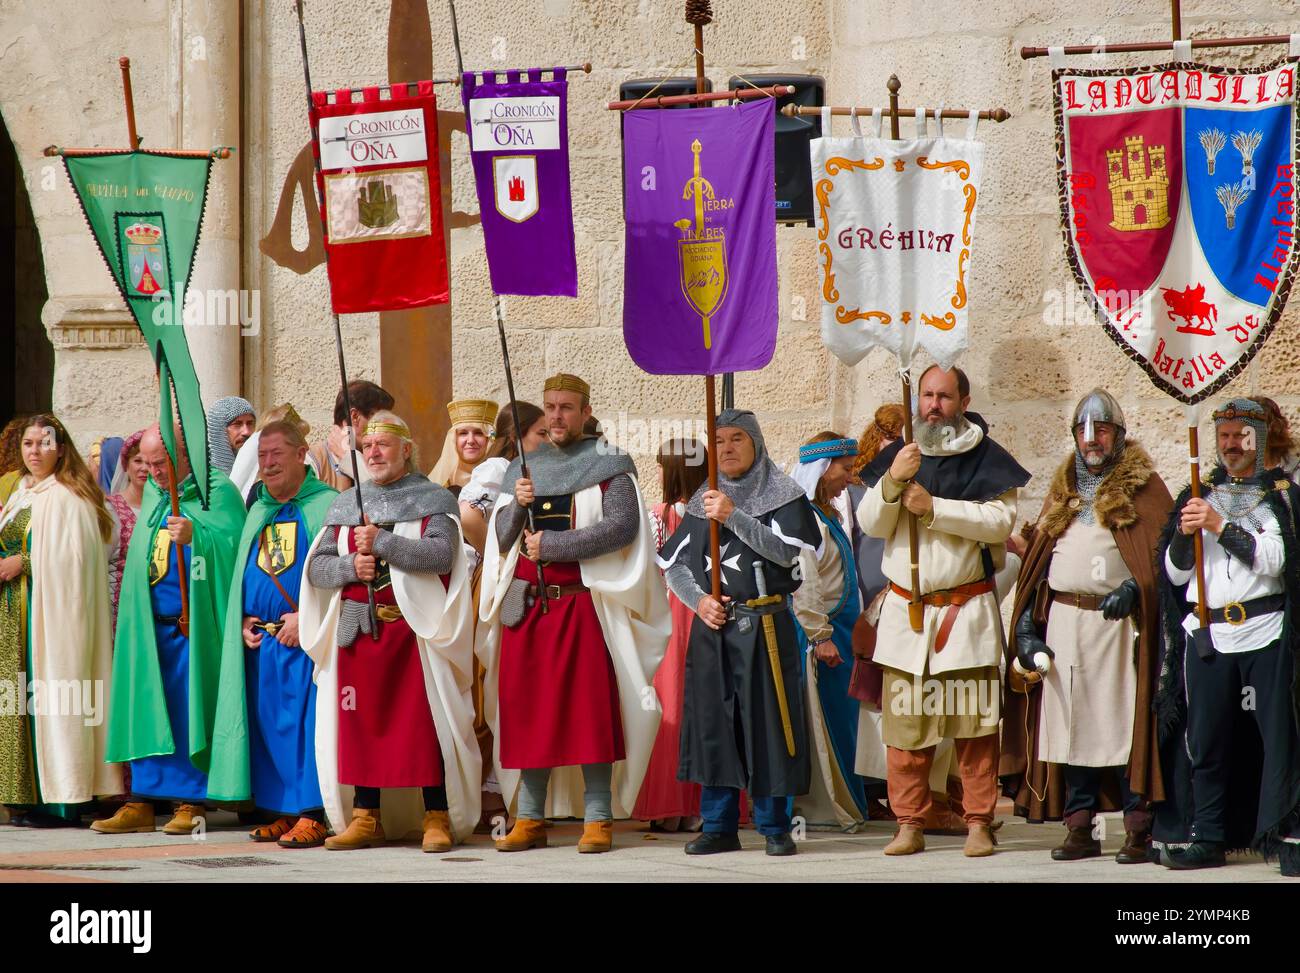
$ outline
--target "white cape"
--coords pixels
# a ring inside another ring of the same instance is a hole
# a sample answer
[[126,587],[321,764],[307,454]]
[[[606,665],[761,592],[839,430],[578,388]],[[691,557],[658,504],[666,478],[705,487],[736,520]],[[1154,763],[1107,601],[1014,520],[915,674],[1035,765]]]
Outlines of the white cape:
[[88,801],[97,795],[118,795],[123,789],[121,764],[105,764],[108,692],[111,682],[112,637],[105,549],[94,508],[51,476],[32,487],[30,534],[32,562],[30,632],[33,671],[27,675],[41,695],[33,722],[40,795],[46,803],[75,804]]
[[[481,755],[474,732],[472,599],[458,519],[448,514],[457,526],[456,558],[445,590],[439,575],[413,574],[391,567],[392,583],[398,606],[417,638],[424,676],[425,688],[443,756],[444,776],[453,834],[461,842],[471,833],[480,816]],[[301,589],[299,627],[302,646],[316,664],[317,701],[315,742],[318,778],[326,814],[334,830],[341,833],[352,817],[353,786],[339,783],[337,751],[339,692],[336,643],[341,591],[316,589],[305,570]],[[395,839],[421,834],[424,809],[420,788],[384,788],[381,794],[382,823],[387,837]],[[420,521],[398,522],[393,533],[414,540],[422,534]],[[339,531],[339,554],[346,557],[348,529]],[[313,541],[307,564],[324,537],[325,528]]]
[[[616,674],[627,759],[614,763],[612,779],[612,811],[615,818],[630,817],[647,767],[663,711],[651,682],[664,654],[672,628],[665,587],[656,566],[653,529],[634,478],[642,521],[636,537],[626,548],[580,562],[582,581],[589,589]],[[500,768],[499,681],[501,623],[499,613],[519,556],[519,544],[512,544],[503,557],[497,543],[496,516],[513,497],[507,493],[499,495],[488,525],[482,572],[476,650],[486,671],[484,682],[484,715],[493,727],[495,764],[506,806],[514,809],[521,771]],[[582,817],[584,813],[582,770],[578,765],[553,769],[545,811],[548,817]],[[590,526],[602,518],[603,493],[597,484],[574,494],[574,529]]]

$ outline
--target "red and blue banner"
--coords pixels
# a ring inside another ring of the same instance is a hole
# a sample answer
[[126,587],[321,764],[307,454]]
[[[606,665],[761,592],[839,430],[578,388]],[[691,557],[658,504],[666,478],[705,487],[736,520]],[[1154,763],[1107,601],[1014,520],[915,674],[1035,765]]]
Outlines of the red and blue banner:
[[1296,267],[1296,60],[1289,58],[1260,69],[1221,68],[1186,62],[1132,69],[1058,69],[1053,72],[1059,188],[1067,259],[1110,337],[1168,394],[1190,405],[1213,394],[1247,366],[1270,333],[1285,306]]

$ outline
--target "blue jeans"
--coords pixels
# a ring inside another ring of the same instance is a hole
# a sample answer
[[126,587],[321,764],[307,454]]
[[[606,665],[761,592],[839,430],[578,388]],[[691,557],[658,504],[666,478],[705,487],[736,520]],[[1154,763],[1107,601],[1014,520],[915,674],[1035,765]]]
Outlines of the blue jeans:
[[[739,821],[739,792],[738,788],[702,786],[700,809],[704,833],[731,834],[737,833]],[[788,833],[791,827],[789,798],[784,796],[752,798],[757,829],[764,837]]]

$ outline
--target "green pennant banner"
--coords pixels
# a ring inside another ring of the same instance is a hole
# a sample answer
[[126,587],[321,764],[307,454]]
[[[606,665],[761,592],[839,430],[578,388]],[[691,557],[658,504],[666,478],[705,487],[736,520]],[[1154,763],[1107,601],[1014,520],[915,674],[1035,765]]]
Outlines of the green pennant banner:
[[70,180],[101,253],[152,354],[159,373],[161,431],[173,458],[177,455],[170,418],[173,389],[188,458],[205,509],[211,487],[205,413],[183,323],[184,300],[199,239],[212,157],[179,156],[136,151],[62,157]]

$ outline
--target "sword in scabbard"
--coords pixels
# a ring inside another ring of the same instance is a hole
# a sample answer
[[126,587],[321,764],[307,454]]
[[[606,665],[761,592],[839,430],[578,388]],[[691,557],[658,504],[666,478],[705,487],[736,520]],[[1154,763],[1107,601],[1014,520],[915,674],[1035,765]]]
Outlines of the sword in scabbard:
[[[786,746],[789,756],[794,757],[796,752],[792,726],[779,656],[774,614],[764,612],[761,616],[762,627],[775,690],[782,722]],[[783,600],[780,595],[768,596],[763,563],[757,560],[754,564],[754,572],[759,598],[746,602],[746,607],[757,608],[779,603]]]

